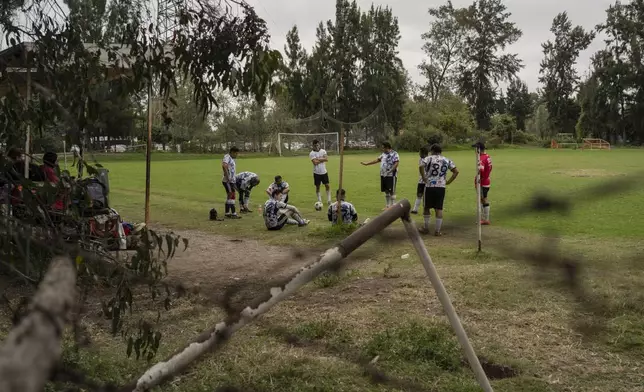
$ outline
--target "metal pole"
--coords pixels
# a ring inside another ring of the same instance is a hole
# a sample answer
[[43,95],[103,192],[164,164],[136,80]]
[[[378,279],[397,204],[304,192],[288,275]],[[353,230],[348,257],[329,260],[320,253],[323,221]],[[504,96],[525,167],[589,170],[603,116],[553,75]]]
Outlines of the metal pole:
[[481,214],[481,195],[480,172],[479,168],[480,166],[480,151],[478,146],[475,151],[476,155],[476,183],[477,199],[476,203],[477,209],[477,220],[478,242],[478,252],[482,251],[482,237]]
[[402,218],[403,223],[413,245],[418,254],[433,287],[440,301],[452,327],[474,373],[481,388],[486,392],[494,392],[484,371],[455,310],[447,292],[441,280],[423,241],[423,240],[410,217],[408,215]]
[[148,87],[148,103],[147,108],[148,112],[147,137],[146,162],[146,167],[145,200],[144,204],[145,208],[145,216],[144,221],[146,225],[149,225],[150,210],[150,178],[151,160],[152,138],[152,80],[150,79]]
[[[345,127],[341,126],[340,133],[340,140],[339,145],[340,155],[339,174],[338,189],[342,189],[343,183],[343,161],[344,139],[344,128]],[[341,195],[337,195],[337,210],[336,215],[338,224],[343,224],[341,209]]]
[[67,169],[67,164],[66,141],[63,141],[63,145],[64,151],[63,150],[64,160],[64,165],[66,171]]

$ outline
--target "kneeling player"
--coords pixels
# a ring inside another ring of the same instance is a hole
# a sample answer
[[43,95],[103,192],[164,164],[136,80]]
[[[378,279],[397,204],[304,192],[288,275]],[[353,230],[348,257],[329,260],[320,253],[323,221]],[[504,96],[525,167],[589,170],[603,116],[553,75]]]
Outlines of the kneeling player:
[[270,199],[266,201],[264,208],[264,218],[265,224],[268,230],[280,230],[287,224],[302,226],[305,226],[310,222],[302,218],[297,208],[280,201],[282,195],[280,190],[276,188],[273,192]]
[[247,172],[242,172],[236,175],[235,180],[236,187],[239,192],[239,196],[240,212],[245,213],[250,212],[248,205],[252,188],[256,186],[261,182],[258,175],[254,173],[245,171]]
[[289,203],[289,198],[288,194],[290,191],[289,184],[283,180],[282,176],[277,175],[274,182],[267,188],[266,192],[269,197],[272,197],[272,192],[277,189],[281,190],[282,197],[281,201],[285,203]]
[[[336,192],[336,197],[341,200],[340,206],[342,219],[342,224],[350,224],[357,223],[358,219],[358,215],[356,210],[352,203],[345,201],[346,193],[344,189],[341,189]],[[328,208],[328,220],[334,225],[338,223],[338,203],[334,201]]]

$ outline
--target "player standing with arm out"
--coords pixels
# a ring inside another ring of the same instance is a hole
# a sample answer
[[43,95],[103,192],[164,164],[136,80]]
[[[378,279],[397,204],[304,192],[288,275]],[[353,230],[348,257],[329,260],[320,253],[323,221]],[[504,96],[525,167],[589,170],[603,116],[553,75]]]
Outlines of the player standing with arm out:
[[[490,189],[491,183],[490,177],[492,169],[492,161],[490,156],[486,152],[484,143],[480,142],[473,145],[479,152],[479,177],[481,189],[481,201],[480,199],[482,214],[481,225],[490,225],[490,205],[488,199],[488,194]],[[477,185],[475,177],[475,186]]]
[[395,203],[396,195],[397,170],[399,165],[399,156],[397,152],[393,150],[391,144],[388,142],[382,142],[382,154],[375,160],[367,162],[361,162],[361,164],[366,166],[380,163],[381,187],[381,192],[385,193],[386,204],[385,209],[387,209]]
[[331,205],[331,198],[329,178],[325,163],[328,162],[328,156],[326,151],[320,148],[319,140],[315,139],[312,144],[312,150],[309,155],[309,159],[313,162],[313,173],[316,190],[317,201],[321,203],[320,185],[324,184],[326,189],[327,199],[327,203]]
[[[421,172],[426,186],[424,197],[424,225],[420,232],[425,234],[429,234],[430,213],[430,209],[434,209],[436,214],[435,231],[435,236],[442,236],[441,228],[443,220],[443,207],[446,190],[446,186],[450,184],[455,180],[459,172],[454,163],[450,160],[442,155],[442,149],[439,145],[435,144],[430,147],[430,155],[423,160],[424,168]],[[447,170],[452,172],[451,177],[446,181]]]
[[226,154],[222,160],[222,168],[223,172],[222,185],[224,186],[227,196],[225,207],[225,217],[233,219],[240,219],[235,210],[236,172],[236,164],[235,160],[238,155],[239,149],[236,147],[231,147],[228,154]]
[[413,214],[417,214],[420,206],[423,200],[425,189],[425,183],[423,179],[424,175],[424,166],[423,161],[428,155],[428,151],[427,147],[421,147],[419,153],[420,157],[419,162],[419,178],[417,186],[417,197],[413,208],[410,212]]

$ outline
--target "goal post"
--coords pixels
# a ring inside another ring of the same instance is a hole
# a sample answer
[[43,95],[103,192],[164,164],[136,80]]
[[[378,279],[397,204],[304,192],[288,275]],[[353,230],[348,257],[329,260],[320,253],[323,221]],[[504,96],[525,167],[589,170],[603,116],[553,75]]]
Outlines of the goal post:
[[309,152],[311,148],[312,141],[316,139],[319,140],[321,148],[325,149],[329,153],[333,153],[340,154],[340,138],[338,132],[330,132],[326,133],[277,133],[277,149],[280,156],[284,156],[305,154]]

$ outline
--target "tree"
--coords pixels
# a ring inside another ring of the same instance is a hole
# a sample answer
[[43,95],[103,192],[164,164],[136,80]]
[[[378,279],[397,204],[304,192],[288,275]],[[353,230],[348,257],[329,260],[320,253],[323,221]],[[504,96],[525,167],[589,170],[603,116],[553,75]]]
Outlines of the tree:
[[453,6],[451,0],[445,5],[435,8],[430,8],[428,12],[434,19],[430,24],[429,31],[420,35],[425,42],[422,48],[428,58],[419,65],[422,74],[428,79],[424,89],[426,94],[431,101],[436,101],[443,91],[452,91],[456,77],[455,72],[457,63],[461,60],[462,48],[464,37],[464,31],[462,26],[456,18],[456,11]]
[[522,33],[509,19],[511,15],[501,0],[476,0],[470,7],[456,11],[457,19],[465,32],[465,36],[462,49],[461,61],[457,66],[458,74],[457,83],[461,94],[466,98],[472,109],[478,128],[482,130],[490,130],[490,118],[495,108],[495,89],[499,82],[512,79],[523,66],[516,54],[502,53],[504,49],[515,42],[521,37]]
[[286,44],[284,48],[287,61],[284,68],[284,78],[283,82],[285,85],[288,103],[290,112],[296,117],[306,117],[309,112],[309,104],[308,95],[304,87],[305,69],[308,58],[306,51],[302,47],[297,26],[293,26],[286,36]]
[[533,98],[529,93],[527,84],[519,79],[513,79],[507,89],[506,93],[507,95],[506,100],[508,113],[514,117],[516,121],[517,129],[524,131],[526,130],[526,118],[532,113],[533,107]]
[[551,123],[553,128],[559,132],[572,133],[580,111],[573,98],[573,94],[576,90],[579,79],[575,67],[580,51],[585,50],[590,44],[595,36],[594,32],[587,32],[580,26],[573,26],[566,12],[557,15],[553,20],[550,31],[554,34],[554,41],[549,40],[542,44],[544,58],[541,63],[539,80],[544,86],[544,92]]

